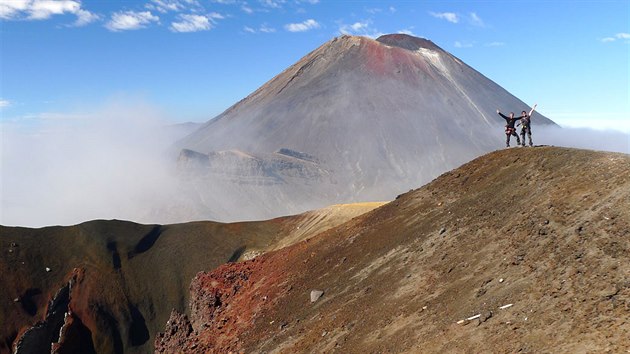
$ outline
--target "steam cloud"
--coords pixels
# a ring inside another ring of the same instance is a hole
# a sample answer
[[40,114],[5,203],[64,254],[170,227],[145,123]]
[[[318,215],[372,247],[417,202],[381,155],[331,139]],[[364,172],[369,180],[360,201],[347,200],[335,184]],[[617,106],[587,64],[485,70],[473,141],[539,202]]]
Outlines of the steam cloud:
[[[188,221],[201,215],[209,216],[208,211],[198,210],[198,202],[176,170],[176,155],[170,149],[175,141],[186,133],[183,128],[167,127],[169,122],[148,104],[114,102],[90,114],[78,117],[51,117],[28,123],[2,123],[2,172],[0,176],[2,203],[0,207],[0,224],[33,227],[74,224],[89,220],[115,218],[147,223],[167,223]],[[629,153],[630,135],[617,131],[602,131],[580,128],[546,128],[533,125],[534,144],[562,146]],[[497,131],[497,141],[500,145],[504,136]],[[220,198],[230,197],[228,192]]]
[[574,128],[542,127],[533,125],[532,130],[532,136],[535,144],[571,147],[584,149],[625,153],[630,155],[630,134],[615,130],[600,130],[585,128]]
[[166,153],[167,149],[177,137],[173,132],[166,129],[166,122],[155,109],[144,103],[112,102],[96,112],[79,116],[50,116],[27,122],[2,123],[2,172],[1,176],[2,200],[0,211],[0,222],[4,225],[15,225],[35,227],[49,225],[72,224],[94,219],[108,219],[113,218],[147,222],[165,221],[155,211],[171,203],[177,195],[177,180],[172,157]]

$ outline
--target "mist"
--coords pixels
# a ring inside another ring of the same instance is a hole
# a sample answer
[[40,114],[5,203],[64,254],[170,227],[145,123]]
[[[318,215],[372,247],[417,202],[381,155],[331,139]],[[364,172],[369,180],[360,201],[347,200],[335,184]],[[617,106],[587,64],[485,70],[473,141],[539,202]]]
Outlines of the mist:
[[533,125],[532,130],[532,136],[534,144],[539,145],[545,145],[569,147],[594,150],[625,153],[630,155],[630,134],[615,130],[603,130],[586,128],[558,127],[546,127]]
[[[313,185],[293,186],[273,183],[260,188],[259,183],[234,183],[219,171],[198,175],[189,169],[177,169],[178,152],[175,142],[195,129],[196,125],[173,125],[158,109],[143,101],[131,102],[118,99],[90,112],[78,114],[47,114],[18,121],[2,122],[2,132],[0,184],[1,188],[0,225],[37,227],[53,225],[69,225],[96,219],[122,219],[136,222],[161,224],[206,219],[222,221],[269,218],[278,215],[277,205],[285,206],[283,215],[323,206],[326,201],[317,199],[311,192]],[[533,126],[533,139],[535,144],[629,153],[630,135],[621,131]],[[226,161],[225,165],[215,161],[221,169],[231,166],[244,174],[248,171],[246,166],[232,166],[235,161]],[[296,204],[296,197],[303,194],[310,198],[312,204]],[[496,139],[499,146],[504,141],[498,126]],[[320,187],[331,190],[334,186],[323,183]]]
[[74,224],[93,219],[124,219],[147,223],[173,221],[162,210],[179,197],[175,160],[167,150],[182,132],[166,128],[169,123],[157,109],[144,102],[125,102],[117,101],[108,103],[92,112],[77,114],[47,114],[18,121],[2,123],[2,172],[0,178],[2,201],[0,212],[0,223],[4,225],[15,225],[32,227]]

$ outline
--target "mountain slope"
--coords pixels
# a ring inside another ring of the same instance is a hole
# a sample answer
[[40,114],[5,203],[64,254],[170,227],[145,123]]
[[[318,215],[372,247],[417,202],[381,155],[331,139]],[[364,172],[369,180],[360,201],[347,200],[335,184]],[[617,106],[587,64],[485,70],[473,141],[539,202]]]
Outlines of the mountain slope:
[[[443,172],[503,145],[503,120],[494,112],[498,108],[520,112],[529,106],[430,41],[405,35],[387,35],[375,40],[363,37],[343,36],[327,42],[278,75],[247,97],[178,143],[179,147],[201,153],[208,169],[206,186],[213,192],[204,193],[204,188],[197,187],[198,192],[210,200],[221,194],[217,189],[243,195],[249,204],[258,205],[272,215],[291,213],[337,203],[376,200],[389,200],[401,192],[425,183]],[[233,164],[250,166],[251,162],[217,159],[217,155],[226,151],[236,151],[261,161],[268,161],[282,151],[292,151],[310,158],[292,161],[305,169],[311,166],[317,171],[308,178],[298,177],[280,168],[278,164],[267,163],[264,168],[249,168],[228,184],[223,178],[218,182],[220,187],[214,188],[214,170],[233,170]],[[239,209],[240,216],[226,209],[216,216],[246,218]],[[535,113],[534,124],[554,124],[545,117]],[[267,183],[269,174],[278,177],[273,184]]]
[[[0,294],[0,353],[10,353],[12,345],[18,345],[18,354],[50,351],[51,343],[62,342],[58,352],[141,353],[153,352],[154,335],[162,328],[172,309],[183,311],[188,300],[188,286],[191,278],[199,271],[216,267],[224,263],[250,257],[278,247],[296,242],[344,222],[379,205],[377,204],[335,206],[318,211],[266,221],[229,224],[203,222],[169,225],[141,225],[124,221],[93,221],[69,227],[49,227],[37,229],[0,226]],[[60,329],[65,321],[64,334],[59,340]]]
[[[445,174],[424,187],[402,195],[395,201],[308,240],[242,263],[225,265],[211,272],[197,274],[191,285],[190,317],[173,313],[165,331],[156,342],[157,351],[176,352],[212,351],[279,352],[449,352],[622,352],[630,346],[630,177],[630,159],[628,155],[549,147],[503,150],[488,154]],[[321,298],[311,301],[312,290],[323,290]],[[175,327],[190,328],[190,332],[177,331]]]

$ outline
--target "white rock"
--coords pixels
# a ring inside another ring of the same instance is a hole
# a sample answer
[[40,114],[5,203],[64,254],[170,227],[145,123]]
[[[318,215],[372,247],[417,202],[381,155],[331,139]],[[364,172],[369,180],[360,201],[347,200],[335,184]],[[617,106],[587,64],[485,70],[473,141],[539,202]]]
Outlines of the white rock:
[[320,290],[312,290],[310,294],[310,298],[311,302],[312,303],[316,302],[324,293],[324,291]]

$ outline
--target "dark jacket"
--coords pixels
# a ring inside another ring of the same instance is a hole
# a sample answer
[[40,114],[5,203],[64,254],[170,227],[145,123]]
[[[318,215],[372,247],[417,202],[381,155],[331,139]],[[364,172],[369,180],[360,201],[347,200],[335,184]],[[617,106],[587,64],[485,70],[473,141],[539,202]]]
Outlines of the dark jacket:
[[503,118],[505,119],[507,124],[506,125],[507,128],[514,128],[515,126],[516,121],[521,119],[525,117],[526,116],[522,116],[511,118],[499,112],[498,114]]

